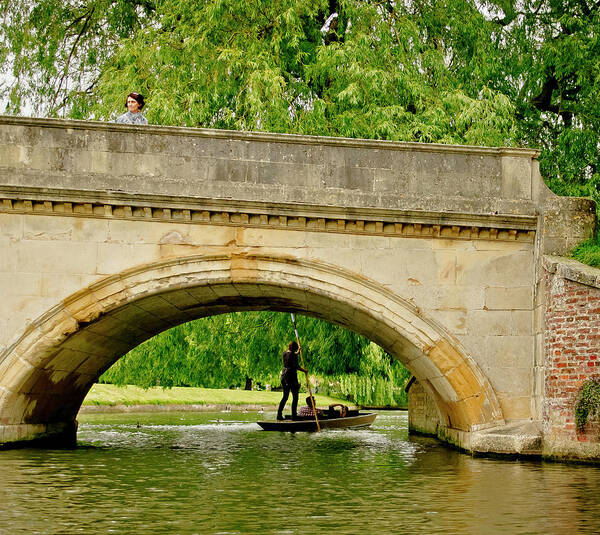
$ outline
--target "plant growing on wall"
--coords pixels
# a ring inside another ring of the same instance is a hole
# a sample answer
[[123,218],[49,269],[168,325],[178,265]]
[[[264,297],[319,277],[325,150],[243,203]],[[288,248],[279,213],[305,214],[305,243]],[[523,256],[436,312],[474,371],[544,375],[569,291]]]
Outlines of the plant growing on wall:
[[584,382],[579,392],[579,394],[575,408],[575,416],[577,429],[582,430],[585,426],[589,418],[591,418],[600,415],[600,378],[596,378]]

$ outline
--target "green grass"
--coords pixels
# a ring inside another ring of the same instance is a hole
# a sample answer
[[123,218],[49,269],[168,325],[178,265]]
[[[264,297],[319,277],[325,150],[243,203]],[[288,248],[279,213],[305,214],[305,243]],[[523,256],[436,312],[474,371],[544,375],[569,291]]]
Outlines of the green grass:
[[600,236],[590,239],[576,247],[572,252],[571,256],[578,261],[587,265],[600,268]]
[[[225,389],[211,389],[195,387],[176,387],[170,388],[154,387],[146,389],[132,385],[124,386],[119,386],[108,384],[95,384],[90,391],[84,401],[82,405],[167,405],[172,404],[183,405],[188,404],[211,405],[229,405],[236,406],[249,405],[270,406],[277,405],[281,399],[282,392],[233,390]],[[326,406],[332,403],[338,403],[343,401],[325,396],[315,395],[318,406]],[[301,392],[299,405],[303,405],[306,394]]]

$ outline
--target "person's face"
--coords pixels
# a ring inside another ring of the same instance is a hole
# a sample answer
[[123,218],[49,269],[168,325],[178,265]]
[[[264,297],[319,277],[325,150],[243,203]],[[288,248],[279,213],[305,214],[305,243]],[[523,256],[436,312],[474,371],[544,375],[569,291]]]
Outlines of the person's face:
[[137,113],[140,111],[139,108],[139,103],[133,98],[128,96],[127,101],[127,107],[129,112],[133,113]]

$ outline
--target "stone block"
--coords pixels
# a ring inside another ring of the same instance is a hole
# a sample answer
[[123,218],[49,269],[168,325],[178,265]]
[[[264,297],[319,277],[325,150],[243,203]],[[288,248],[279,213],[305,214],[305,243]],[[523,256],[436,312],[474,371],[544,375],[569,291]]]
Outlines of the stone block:
[[0,212],[0,240],[1,238],[0,244],[5,240],[16,241],[23,238],[23,232],[25,216],[20,214],[6,213]]
[[352,250],[357,262],[360,261],[360,272],[366,277],[396,290],[401,296],[403,293],[400,289],[404,286],[405,282],[409,277],[405,259],[402,255],[395,251],[388,251],[372,250],[358,251]]
[[8,390],[16,392],[20,386],[33,374],[37,373],[37,369],[28,362],[18,357],[3,360],[0,364],[0,385],[1,385]]
[[199,306],[198,300],[189,293],[184,289],[181,289],[161,294],[161,297],[172,305],[180,310],[185,310]]
[[96,378],[113,364],[117,359],[113,354],[105,356],[97,356],[93,355],[87,358],[77,369],[77,373],[82,376],[81,383],[84,384]]
[[486,364],[490,369],[499,368],[508,368],[512,367],[521,369],[533,366],[534,358],[534,340],[533,336],[489,336],[485,338],[484,346],[487,357]]
[[373,189],[374,193],[391,194],[397,195],[402,193],[407,190],[410,182],[410,168],[406,168],[386,169],[378,168],[374,170]]
[[529,336],[534,335],[534,330],[533,325],[534,315],[532,311],[522,310],[513,310],[511,313],[511,333],[516,336],[524,335]]
[[382,249],[388,251],[392,249],[391,245],[393,238],[384,235],[376,236],[364,236],[351,234],[350,236],[349,245],[352,250],[363,250]]
[[[30,402],[30,398],[28,395],[20,393],[13,393],[5,402],[0,415],[0,425],[13,425],[22,423],[24,414],[27,407]],[[14,438],[14,440],[19,440],[23,435]]]
[[429,357],[439,370],[444,375],[464,362],[464,356],[446,340],[440,340],[428,352]]
[[530,397],[531,393],[531,387],[532,367],[508,368],[496,367],[493,372],[488,373],[489,379],[498,396],[511,397]]
[[535,280],[533,255],[532,251],[456,251],[456,274],[457,284],[464,285],[507,287],[524,287],[533,285]]
[[0,161],[3,162],[3,166],[19,169],[21,168],[30,166],[30,151],[28,147],[22,145],[12,144],[7,145],[3,144],[0,144]]
[[484,288],[472,286],[462,286],[448,285],[438,286],[410,284],[405,290],[402,290],[402,295],[410,296],[414,302],[421,309],[429,311],[435,310],[440,312],[451,311],[455,311],[463,313],[467,310],[482,310],[484,306]]
[[45,369],[52,370],[72,371],[78,368],[90,355],[89,353],[83,352],[68,348],[63,348],[54,356],[45,363]]
[[96,272],[99,274],[115,274],[130,268],[155,261],[160,259],[160,249],[158,245],[152,244],[143,244],[131,245],[108,243],[104,243],[97,246],[97,265]]
[[80,275],[76,275],[65,273],[42,273],[40,276],[40,294],[44,297],[59,300],[64,299],[85,287],[82,283],[82,279]]
[[46,298],[39,296],[18,296],[4,295],[0,304],[0,311],[6,315],[8,322],[7,329],[11,334],[13,339],[16,339],[27,327],[31,323],[49,310],[57,304],[57,300],[52,298]]
[[[320,249],[306,249],[301,252],[306,254],[308,259],[314,259],[329,263],[334,259],[336,265],[355,274],[361,274],[368,276],[362,269],[363,263],[363,256],[360,251],[355,251],[348,248],[340,248]],[[295,254],[299,254],[297,250]],[[385,284],[382,280],[381,282]]]
[[282,229],[254,228],[240,228],[237,233],[236,244],[241,247],[290,248],[302,248],[306,246],[307,236],[312,233],[301,231]]
[[312,232],[306,231],[304,237],[304,241],[303,246],[313,249],[326,248],[324,249],[352,248],[352,239],[354,236],[344,234],[340,234],[320,232]]
[[507,311],[473,310],[475,311],[467,311],[466,319],[467,323],[467,331],[469,335],[490,336],[508,336],[512,335],[511,312]]
[[437,322],[437,324],[447,331],[455,335],[467,334],[467,314],[466,310],[449,310],[430,310],[428,316]]
[[415,250],[406,255],[404,261],[406,266],[405,269],[407,278],[405,284],[410,285],[451,285],[455,284],[455,268],[456,264],[455,259],[455,252],[447,250],[426,251]]
[[226,284],[221,284],[212,286],[213,292],[220,298],[235,298],[237,299],[241,297],[235,285],[228,283]]
[[469,251],[475,250],[476,244],[479,242],[476,240],[467,240],[463,239],[459,240],[447,238],[443,238],[437,237],[437,238],[425,241],[431,242],[430,243],[431,248],[435,250]]
[[222,246],[232,244],[240,244],[240,234],[243,235],[244,229],[226,226],[210,225],[189,225],[188,232],[185,238],[189,240],[189,245],[206,246]]
[[98,356],[103,356],[112,351],[111,344],[114,344],[114,340],[110,339],[107,337],[92,332],[89,330],[85,329],[80,331],[75,335],[71,336],[67,341],[62,344],[62,347],[66,349],[71,349],[78,352]]
[[187,291],[200,303],[204,304],[216,301],[218,298],[217,294],[213,290],[212,285],[203,285],[201,286],[190,287]]
[[0,295],[5,296],[34,296],[39,297],[43,295],[42,286],[42,275],[35,273],[25,273],[21,272],[17,273],[6,273],[0,272]]
[[407,367],[421,382],[426,379],[429,380],[436,377],[441,377],[444,375],[430,358],[426,356],[422,356],[412,360],[406,364]]
[[39,215],[29,215],[24,217],[23,226],[23,234],[22,239],[26,240],[63,241],[71,241],[74,227],[77,222],[82,224],[81,220],[71,218],[51,216],[47,216]]
[[162,295],[154,295],[137,300],[134,306],[146,312],[150,315],[164,321],[166,323],[177,323],[181,316],[181,311],[167,300],[162,298]]
[[[486,400],[485,396],[481,393],[461,400],[454,404],[454,416],[452,421],[455,426],[469,431],[473,426],[477,426],[485,423],[489,420],[485,404]],[[456,416],[460,416],[457,421]]]
[[530,251],[534,251],[534,244],[527,241],[508,241],[500,240],[482,239],[482,240],[473,240],[473,248],[477,251],[501,251],[505,253],[513,252],[513,253]]
[[512,286],[508,287],[503,286],[497,287],[489,286],[485,288],[485,305],[488,310],[525,310],[530,311],[533,307],[533,289],[531,285],[519,287]]
[[502,172],[502,194],[503,198],[530,200],[532,197],[532,176],[531,163],[524,158],[507,156],[506,155],[501,158]]
[[19,249],[18,244],[6,239],[0,235],[0,273],[14,273],[20,270],[18,258],[18,251]]
[[442,399],[446,401],[452,401],[454,402],[459,400],[459,397],[456,392],[453,386],[447,377],[433,377],[429,379],[431,384]]
[[[130,304],[121,308],[110,314],[110,317],[126,325],[130,323],[136,324],[138,328],[152,335],[175,325],[177,323],[171,321],[169,312],[159,311],[152,308],[155,304],[158,296],[152,296],[138,301],[134,304]],[[143,309],[144,305],[153,310],[153,313]],[[177,310],[177,314],[181,313],[174,307],[169,306],[169,310]],[[169,304],[164,300],[165,306]]]
[[473,373],[465,361],[446,373],[445,375],[448,381],[452,386],[457,395],[460,399],[464,399],[479,395],[482,393],[480,384],[477,378]]
[[528,396],[522,396],[510,397],[498,396],[498,400],[501,407],[504,419],[508,421],[513,420],[531,419],[531,398]]
[[18,261],[18,269],[27,272],[46,273],[91,274],[96,272],[97,250],[98,245],[94,243],[80,243],[77,247],[77,254],[73,254],[73,244],[69,241],[53,241],[49,242],[36,240],[27,240],[15,244],[14,248]]
[[363,192],[372,192],[375,177],[373,169],[355,166],[349,161],[349,165],[339,166],[325,166],[325,187],[347,190],[357,190]]

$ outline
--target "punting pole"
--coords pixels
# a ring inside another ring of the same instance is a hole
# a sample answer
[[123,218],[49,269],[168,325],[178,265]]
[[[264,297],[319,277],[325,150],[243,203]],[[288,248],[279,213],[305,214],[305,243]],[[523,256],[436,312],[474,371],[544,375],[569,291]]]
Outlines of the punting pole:
[[294,328],[296,339],[299,349],[300,359],[302,367],[306,370],[305,375],[307,387],[311,401],[314,416],[317,428],[317,431],[320,431],[320,425],[318,419],[315,402],[317,401],[313,397],[308,375],[308,372],[304,362],[302,351],[299,339],[298,331],[296,326],[295,317],[293,313],[291,313],[291,317]]

